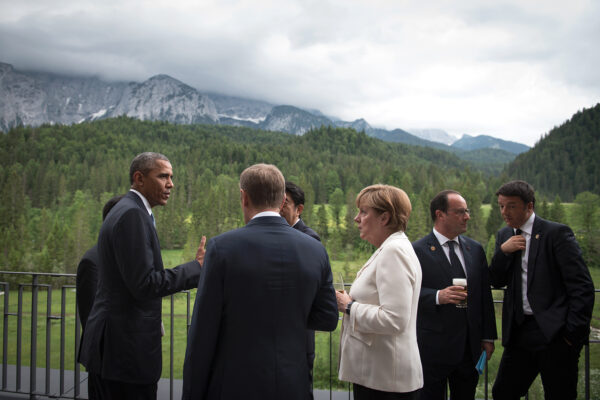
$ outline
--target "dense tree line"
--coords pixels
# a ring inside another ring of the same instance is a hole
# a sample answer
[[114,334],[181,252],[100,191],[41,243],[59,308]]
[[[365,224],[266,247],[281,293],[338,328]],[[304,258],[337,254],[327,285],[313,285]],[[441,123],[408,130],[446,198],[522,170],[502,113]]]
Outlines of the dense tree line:
[[600,103],[592,108],[583,110],[575,114],[571,119],[560,126],[553,129],[530,150],[520,155],[507,167],[508,176],[519,177],[531,183],[536,189],[550,198],[559,195],[563,201],[573,201],[578,193],[589,191],[596,194],[600,193],[600,137]]
[[0,199],[0,264],[2,269],[27,271],[74,272],[80,257],[95,241],[101,222],[101,209],[105,201],[114,195],[125,193],[129,187],[128,167],[133,156],[143,151],[158,151],[168,156],[173,164],[175,187],[168,205],[156,209],[157,225],[162,246],[166,249],[185,248],[184,257],[191,258],[202,234],[209,237],[243,225],[239,201],[238,177],[243,169],[255,163],[264,162],[277,165],[288,179],[297,182],[306,191],[306,210],[303,217],[323,238],[333,259],[354,259],[358,253],[370,253],[369,245],[359,239],[353,220],[356,210],[354,199],[360,189],[374,183],[385,183],[404,188],[414,205],[407,233],[412,241],[424,235],[432,228],[428,206],[431,198],[440,190],[450,188],[461,191],[473,212],[468,235],[486,244],[497,226],[479,212],[482,202],[490,202],[494,191],[505,177],[488,177],[448,152],[403,144],[383,142],[351,129],[324,127],[299,136],[240,127],[205,125],[175,125],[163,122],[144,122],[123,117],[70,126],[46,125],[35,128],[16,128],[0,136],[0,182],[3,188]]

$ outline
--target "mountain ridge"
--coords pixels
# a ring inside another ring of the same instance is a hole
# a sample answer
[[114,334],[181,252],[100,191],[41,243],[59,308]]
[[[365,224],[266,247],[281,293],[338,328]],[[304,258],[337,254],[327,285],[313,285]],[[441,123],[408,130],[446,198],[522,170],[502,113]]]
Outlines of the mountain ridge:
[[[301,108],[290,105],[275,105],[264,101],[220,94],[196,89],[166,74],[158,74],[142,82],[106,82],[97,77],[75,77],[45,72],[17,71],[12,65],[0,62],[0,132],[19,125],[37,126],[46,123],[72,124],[124,115],[142,120],[162,120],[180,124],[191,124],[202,123],[252,127],[258,129],[279,131],[299,135],[322,126],[348,127],[385,141],[411,144],[460,153],[446,144],[422,138],[402,129],[389,130],[374,128],[365,120],[361,118],[351,121],[342,121],[334,117],[326,116],[318,110]],[[501,145],[496,148],[506,150]]]

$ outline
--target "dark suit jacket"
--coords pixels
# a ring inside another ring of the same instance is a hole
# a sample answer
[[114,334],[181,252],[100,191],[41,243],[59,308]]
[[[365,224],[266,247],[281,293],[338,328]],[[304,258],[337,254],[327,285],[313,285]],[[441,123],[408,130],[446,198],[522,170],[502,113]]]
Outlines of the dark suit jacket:
[[302,219],[299,219],[295,225],[292,227],[314,238],[319,241],[321,241],[320,236],[312,229],[305,224]]
[[[314,365],[315,353],[315,334],[314,330],[307,330],[307,359],[308,365],[310,372],[310,386],[312,391],[312,371]],[[293,225],[293,228],[298,230],[310,236],[319,241],[321,241],[320,236],[313,230],[304,223],[302,219],[299,219],[296,224]],[[311,393],[311,399],[312,397],[312,392]]]
[[[568,226],[545,220],[536,216],[534,220],[529,252],[527,278],[527,296],[535,318],[544,336],[540,339],[550,343],[558,334],[562,335],[573,344],[580,344],[586,341],[589,335],[591,318],[594,301],[594,289],[591,277],[573,233]],[[513,235],[513,228],[505,227],[498,232],[495,251],[490,268],[492,284],[496,287],[508,286],[504,296],[502,323],[502,342],[505,347],[509,343],[513,321],[515,298],[513,265],[514,253],[506,255],[500,250],[500,246]]]
[[99,258],[97,245],[95,245],[87,251],[81,259],[77,269],[76,282],[76,298],[79,316],[82,327],[84,329],[93,304],[97,287]]
[[161,297],[197,286],[200,274],[200,265],[195,261],[170,269],[164,269],[157,234],[142,200],[134,192],[129,192],[113,208],[107,216],[101,228],[98,241],[100,264],[96,297],[83,335],[79,361],[90,371],[100,375],[105,379],[138,384],[156,383],[160,377],[162,365],[161,338]]
[[184,366],[183,399],[241,399],[288,400],[308,398],[308,378],[306,329],[332,331],[337,327],[338,315],[328,255],[321,244],[297,230],[291,228],[282,217],[266,216],[253,219],[245,227],[222,234],[210,240],[205,257],[203,271],[199,284],[188,341]]
[[467,275],[468,293],[468,304],[465,321],[464,311],[457,309],[454,304],[436,305],[436,292],[452,285],[452,275],[449,261],[433,232],[412,244],[419,259],[422,270],[422,281],[417,318],[417,336],[422,363],[438,363],[456,366],[463,358],[468,333],[471,355],[475,364],[481,354],[481,339],[497,339],[495,316],[489,280],[488,266],[484,250],[479,243],[465,236],[458,236],[464,258]]

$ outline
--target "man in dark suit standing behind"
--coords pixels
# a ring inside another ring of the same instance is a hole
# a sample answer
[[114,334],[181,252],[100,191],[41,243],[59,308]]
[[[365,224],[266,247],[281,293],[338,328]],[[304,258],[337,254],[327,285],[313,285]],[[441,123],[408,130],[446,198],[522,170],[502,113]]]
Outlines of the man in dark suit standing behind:
[[[306,225],[300,217],[304,209],[305,196],[304,192],[299,186],[292,182],[286,180],[285,185],[285,200],[279,214],[287,221],[290,226],[320,241],[320,237],[316,232]],[[308,347],[307,352],[307,360],[309,372],[309,391],[310,399],[313,399],[313,370],[315,355],[315,332],[312,330],[307,330]]]
[[[430,211],[434,226],[432,233],[413,243],[423,271],[417,318],[417,335],[424,376],[424,386],[421,392],[421,400],[441,400],[445,398],[446,382],[450,387],[450,397],[454,400],[474,400],[478,378],[475,366],[484,349],[488,361],[494,350],[494,341],[497,337],[495,318],[486,257],[482,246],[474,240],[462,235],[466,231],[470,213],[465,200],[457,191],[446,190],[437,194],[430,203]],[[467,280],[468,295],[464,293],[462,286],[453,285],[452,278],[462,278]],[[467,299],[467,308],[461,308],[459,303]]]
[[540,373],[546,399],[570,400],[577,397],[578,362],[581,349],[588,338],[594,299],[594,289],[590,274],[573,233],[568,226],[544,220],[534,214],[535,194],[532,186],[523,181],[513,181],[502,185],[496,193],[501,214],[507,225],[498,232],[495,251],[490,268],[492,284],[496,287],[507,286],[504,298],[502,321],[502,340],[504,351],[493,388],[494,400],[517,399],[526,394],[532,382]]
[[164,269],[161,256],[161,251],[151,208],[158,205],[166,205],[173,187],[171,163],[164,155],[156,153],[142,153],[135,157],[130,166],[131,189],[109,212],[101,228],[98,240],[99,265],[98,288],[93,306],[83,335],[79,360],[89,371],[88,378],[94,381],[95,392],[92,396],[97,399],[156,399],[158,382],[162,367],[161,334],[161,309],[162,297],[186,289],[195,287],[199,279],[204,252],[203,248],[205,237],[201,242],[195,260],[171,269]]
[[[86,252],[78,265],[76,277],[76,299],[79,317],[83,330],[85,330],[85,326],[94,301],[97,287],[98,276],[99,256],[96,244]],[[123,196],[116,196],[108,200],[105,204],[102,211],[102,221],[105,221],[107,215],[112,208]]]
[[285,218],[290,226],[314,238],[319,241],[321,240],[318,234],[312,229],[305,224],[301,218],[301,215],[304,209],[305,195],[303,190],[299,186],[292,182],[286,180],[285,185],[285,201],[280,211],[280,215]]
[[246,226],[214,237],[208,244],[188,338],[183,375],[183,399],[236,399],[291,400],[308,398],[308,378],[306,329],[333,331],[337,325],[338,315],[329,259],[324,247],[317,241],[292,228],[279,214],[285,195],[284,177],[274,165],[258,164],[245,169],[240,176],[241,203]]

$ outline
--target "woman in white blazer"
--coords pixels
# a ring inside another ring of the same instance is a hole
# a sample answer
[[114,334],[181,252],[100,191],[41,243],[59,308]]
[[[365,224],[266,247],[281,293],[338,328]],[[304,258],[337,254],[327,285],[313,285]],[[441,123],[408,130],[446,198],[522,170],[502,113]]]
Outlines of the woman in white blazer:
[[340,345],[339,379],[353,383],[354,399],[418,399],[418,391],[424,384],[416,334],[416,316],[422,275],[419,261],[408,238],[404,233],[411,210],[410,200],[403,190],[389,185],[373,185],[363,189],[357,197],[356,203],[359,210],[355,219],[362,238],[378,248],[357,274],[349,293],[336,292],[339,311],[344,313]]

